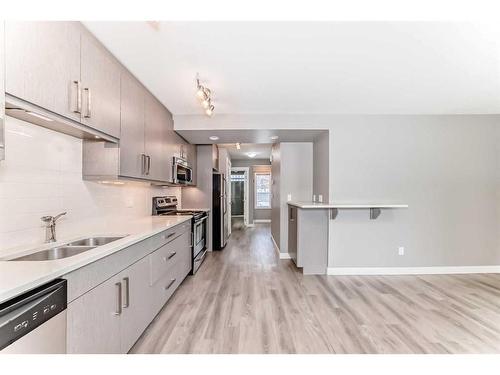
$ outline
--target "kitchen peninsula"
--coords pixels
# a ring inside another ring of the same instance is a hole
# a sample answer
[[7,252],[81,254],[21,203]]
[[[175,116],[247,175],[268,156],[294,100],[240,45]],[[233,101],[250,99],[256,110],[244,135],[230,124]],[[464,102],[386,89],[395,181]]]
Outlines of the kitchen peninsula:
[[328,255],[332,236],[331,221],[335,219],[339,213],[339,210],[350,209],[362,209],[369,210],[370,219],[376,220],[383,210],[388,209],[393,209],[408,208],[407,204],[365,203],[334,203],[302,202],[288,201],[288,251],[291,258],[297,266],[301,268],[304,274],[326,274],[328,262]]

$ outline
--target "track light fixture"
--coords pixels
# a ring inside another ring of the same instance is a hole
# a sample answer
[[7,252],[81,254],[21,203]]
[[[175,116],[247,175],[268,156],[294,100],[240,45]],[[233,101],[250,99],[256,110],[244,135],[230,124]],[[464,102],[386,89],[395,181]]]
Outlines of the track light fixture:
[[215,107],[212,103],[211,94],[212,96],[211,90],[204,86],[200,83],[199,75],[197,73],[196,80],[197,89],[196,94],[197,97],[200,101],[202,106],[205,110],[205,112],[208,116],[212,116]]

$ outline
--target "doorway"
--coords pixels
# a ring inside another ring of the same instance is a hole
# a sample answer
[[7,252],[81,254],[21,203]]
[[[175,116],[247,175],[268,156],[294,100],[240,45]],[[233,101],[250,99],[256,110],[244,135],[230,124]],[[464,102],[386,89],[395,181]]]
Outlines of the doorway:
[[243,221],[243,225],[248,226],[248,181],[249,167],[233,167],[231,170],[231,221]]

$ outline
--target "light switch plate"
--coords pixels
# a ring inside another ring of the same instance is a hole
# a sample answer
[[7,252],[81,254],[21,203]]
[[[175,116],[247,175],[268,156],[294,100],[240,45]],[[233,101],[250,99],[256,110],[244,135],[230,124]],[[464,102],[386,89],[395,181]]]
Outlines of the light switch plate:
[[291,201],[292,199],[292,194],[288,194],[287,197],[287,201]]
[[318,195],[318,202],[322,203],[323,201],[323,197],[320,193],[320,195]]

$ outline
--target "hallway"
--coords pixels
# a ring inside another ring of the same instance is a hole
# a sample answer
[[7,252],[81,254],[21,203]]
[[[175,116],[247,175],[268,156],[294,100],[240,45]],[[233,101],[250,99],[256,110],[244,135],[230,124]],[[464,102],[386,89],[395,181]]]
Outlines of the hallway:
[[290,260],[279,260],[273,245],[268,224],[259,224],[251,228],[235,225],[230,239],[224,251],[210,253],[197,275],[188,277],[132,349],[132,353],[500,353],[500,275],[351,276],[303,276]]

